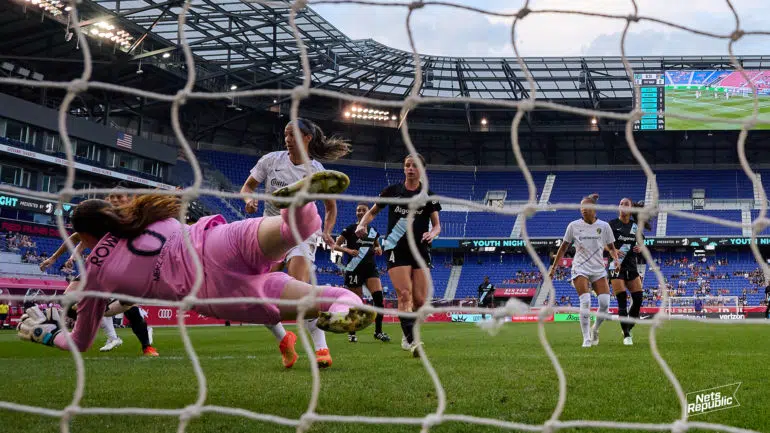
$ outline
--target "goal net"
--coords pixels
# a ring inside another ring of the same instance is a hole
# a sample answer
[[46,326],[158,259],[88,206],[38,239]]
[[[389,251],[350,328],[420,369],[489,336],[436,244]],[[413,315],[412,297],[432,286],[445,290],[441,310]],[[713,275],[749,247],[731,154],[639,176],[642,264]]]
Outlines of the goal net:
[[[539,9],[526,2],[520,9],[512,11],[491,11],[450,2],[382,2],[371,0],[328,0],[317,3],[354,3],[358,5],[401,8],[406,16],[405,27],[413,54],[414,84],[406,97],[400,100],[384,100],[352,95],[314,86],[313,72],[306,48],[307,41],[297,27],[297,15],[309,2],[253,1],[284,9],[293,30],[304,78],[298,87],[286,89],[233,90],[215,93],[194,90],[198,70],[185,31],[192,2],[188,0],[179,8],[169,3],[178,13],[178,43],[185,60],[186,85],[178,91],[163,93],[115,85],[93,79],[91,44],[81,28],[78,1],[68,2],[70,28],[78,42],[83,61],[82,76],[72,81],[29,80],[18,78],[0,78],[0,85],[67,90],[59,108],[58,126],[67,162],[66,186],[57,194],[30,191],[2,184],[0,191],[29,194],[58,201],[57,224],[64,239],[66,232],[60,206],[85,191],[75,189],[76,165],[67,117],[73,100],[85,92],[120,92],[170,105],[171,126],[181,150],[192,166],[195,180],[188,188],[176,191],[133,189],[133,194],[154,193],[178,195],[184,200],[179,220],[184,221],[188,203],[203,194],[228,198],[245,198],[239,194],[204,188],[201,170],[190,142],[180,121],[180,112],[189,100],[228,100],[252,97],[290,98],[295,137],[300,141],[300,132],[296,125],[300,104],[310,97],[336,98],[341,101],[399,110],[399,128],[404,142],[411,155],[421,150],[410,138],[409,113],[420,105],[437,103],[470,104],[516,111],[510,127],[511,148],[526,183],[514,188],[527,188],[528,202],[518,210],[493,207],[453,197],[433,196],[441,202],[502,214],[530,216],[540,210],[580,209],[579,198],[569,203],[538,204],[538,190],[520,146],[520,126],[526,115],[536,110],[551,110],[591,119],[610,120],[625,125],[625,143],[644,173],[651,188],[644,207],[629,210],[638,214],[641,226],[657,214],[660,196],[654,172],[637,145],[633,124],[647,114],[642,109],[633,66],[626,56],[626,38],[628,31],[641,22],[653,22],[667,27],[722,40],[734,68],[746,77],[742,65],[732,53],[733,43],[747,36],[768,34],[760,31],[744,31],[729,0],[725,10],[735,15],[735,28],[729,33],[719,33],[638,13],[636,2],[630,2],[628,14],[614,14],[571,9]],[[198,384],[196,400],[188,406],[174,409],[88,407],[83,405],[86,375],[83,358],[76,350],[70,334],[66,333],[76,368],[76,384],[70,404],[64,409],[25,405],[3,400],[0,409],[59,418],[62,432],[69,432],[69,423],[74,416],[115,414],[170,416],[178,419],[178,432],[184,432],[191,419],[206,413],[234,415],[306,431],[317,424],[334,422],[360,425],[393,424],[420,426],[424,432],[442,423],[457,422],[473,427],[483,425],[513,430],[551,432],[571,428],[641,430],[682,432],[693,428],[728,432],[747,431],[725,425],[692,421],[688,417],[686,396],[678,379],[659,350],[656,335],[664,321],[677,319],[676,315],[657,314],[652,320],[638,321],[638,325],[650,325],[650,349],[654,359],[669,381],[680,405],[680,416],[669,423],[616,422],[591,420],[562,420],[568,389],[567,376],[549,341],[545,321],[554,311],[578,313],[577,307],[554,307],[555,291],[548,276],[548,268],[530,242],[526,242],[526,251],[544,277],[544,288],[550,292],[549,304],[539,312],[538,338],[558,379],[558,399],[548,420],[541,424],[526,424],[463,414],[447,413],[449,403],[440,378],[432,363],[429,348],[421,361],[434,386],[438,402],[434,412],[424,417],[379,417],[330,415],[317,412],[321,380],[316,363],[310,363],[312,375],[310,402],[301,418],[293,419],[238,408],[208,405],[206,377],[184,323],[185,311],[202,302],[197,296],[203,275],[200,262],[195,263],[199,273],[189,297],[177,302],[109,294],[116,298],[145,305],[164,305],[177,308],[179,329]],[[589,16],[623,23],[624,29],[618,48],[630,82],[634,85],[635,103],[630,111],[622,112],[581,108],[542,99],[532,73],[521,56],[517,34],[520,23],[535,15],[562,18],[552,25],[559,26],[565,17]],[[512,21],[510,43],[524,79],[528,97],[520,100],[498,100],[467,97],[422,97],[420,91],[424,75],[417,41],[413,37],[410,21],[414,14],[437,7],[456,9]],[[767,196],[746,155],[745,148],[748,131],[759,122],[757,96],[752,82],[746,78],[754,99],[753,108],[744,118],[718,119],[721,123],[736,125],[741,128],[736,145],[742,169],[754,185],[761,208],[752,225],[752,240],[766,225]],[[410,204],[407,238],[411,252],[421,266],[425,267],[412,227],[415,209],[428,201],[429,179],[424,175],[421,194],[409,199],[385,199],[365,196],[301,194],[294,198],[297,202],[306,198]],[[490,309],[459,307],[435,307],[428,303],[417,311],[410,313],[364,307],[384,313],[418,318],[414,337],[421,339],[421,325],[430,314],[456,312],[489,313]],[[485,323],[491,333],[502,325],[504,317],[522,313],[522,305],[513,300],[493,311],[496,320]],[[635,235],[659,288],[666,288],[666,280],[644,244],[641,230]],[[667,214],[740,229],[739,222],[669,210]],[[65,296],[44,297],[52,302],[71,303],[86,296],[107,297],[103,292],[82,292],[83,280],[79,291]],[[750,248],[769,282],[770,269],[762,257],[755,241]],[[313,353],[303,320],[299,320],[301,342],[306,353]],[[704,115],[668,114],[672,118],[701,121],[718,120]],[[522,219],[521,238],[530,241],[526,221]],[[428,271],[428,299],[433,298],[434,288]],[[598,210],[616,211],[616,205],[595,205]],[[301,317],[311,303],[297,302]],[[109,189],[91,189],[90,194],[109,194]],[[729,324],[734,322],[696,318],[709,323]],[[670,300],[663,289],[663,305],[681,302]],[[413,159],[423,175],[426,170],[417,157]],[[252,198],[261,200],[271,199],[264,194],[252,194]],[[83,274],[84,261],[77,256],[77,266]],[[765,323],[760,320],[747,319],[741,323]],[[299,232],[292,222],[292,230],[299,241]],[[192,250],[189,238],[185,236],[186,245]],[[70,252],[75,247],[67,241]],[[266,300],[248,299],[253,303]]]
[[719,319],[724,314],[740,314],[743,310],[743,305],[738,296],[672,296],[667,299],[665,303],[661,305],[661,311],[669,317],[706,317]]

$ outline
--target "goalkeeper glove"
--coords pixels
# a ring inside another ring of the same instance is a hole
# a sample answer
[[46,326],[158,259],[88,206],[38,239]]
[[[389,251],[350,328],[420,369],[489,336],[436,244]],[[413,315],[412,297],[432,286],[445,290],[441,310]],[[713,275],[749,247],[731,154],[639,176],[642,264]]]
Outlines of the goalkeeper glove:
[[54,344],[54,339],[61,331],[59,324],[59,312],[58,308],[51,307],[43,312],[37,305],[27,309],[25,313],[21,318],[17,328],[19,338],[33,342],[40,343],[51,346]]

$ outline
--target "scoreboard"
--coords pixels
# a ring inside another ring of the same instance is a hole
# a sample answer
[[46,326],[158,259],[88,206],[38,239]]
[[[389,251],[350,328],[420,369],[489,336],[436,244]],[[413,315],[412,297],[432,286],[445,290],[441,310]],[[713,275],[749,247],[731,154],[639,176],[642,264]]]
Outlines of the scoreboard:
[[[635,121],[634,126],[634,130],[665,130],[665,118],[662,113],[665,107],[664,87],[665,83],[665,75],[662,73],[640,73],[634,74],[634,86],[640,88],[640,107],[644,114],[640,120]],[[637,102],[635,99],[634,103],[635,107]]]

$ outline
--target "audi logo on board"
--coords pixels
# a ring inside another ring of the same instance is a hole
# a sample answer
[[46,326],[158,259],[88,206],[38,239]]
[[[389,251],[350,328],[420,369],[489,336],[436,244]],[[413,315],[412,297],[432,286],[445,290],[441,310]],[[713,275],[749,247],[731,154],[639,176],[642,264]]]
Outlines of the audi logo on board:
[[159,309],[157,314],[159,319],[172,319],[173,315],[173,313],[171,309]]

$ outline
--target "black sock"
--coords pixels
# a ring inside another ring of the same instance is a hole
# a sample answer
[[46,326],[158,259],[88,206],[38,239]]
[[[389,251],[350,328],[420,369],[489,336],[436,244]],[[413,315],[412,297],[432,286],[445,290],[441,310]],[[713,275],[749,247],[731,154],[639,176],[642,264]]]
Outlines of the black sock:
[[[379,291],[372,293],[373,303],[375,307],[382,308],[384,307],[383,296],[382,291]],[[378,334],[382,332],[383,314],[378,313],[376,317],[375,324],[375,333]]]
[[[643,292],[639,292],[635,292],[631,293],[632,300],[633,304],[629,311],[629,316],[633,318],[640,318],[640,310],[643,299]],[[628,331],[630,332],[634,325],[633,323],[628,323]]]
[[413,332],[412,334],[415,319],[411,318],[400,318],[400,322],[403,334],[406,337],[407,343],[412,344],[413,340]]
[[768,318],[770,318],[770,302],[768,302],[765,313],[765,317]]
[[135,306],[124,312],[125,316],[129,321],[133,332],[139,340],[143,349],[150,346],[148,330],[146,322],[142,317],[138,307]]
[[[618,316],[622,318],[628,316],[627,307],[627,291],[623,291],[616,294],[616,298],[618,303]],[[629,336],[628,324],[621,321],[620,325],[625,338]]]

